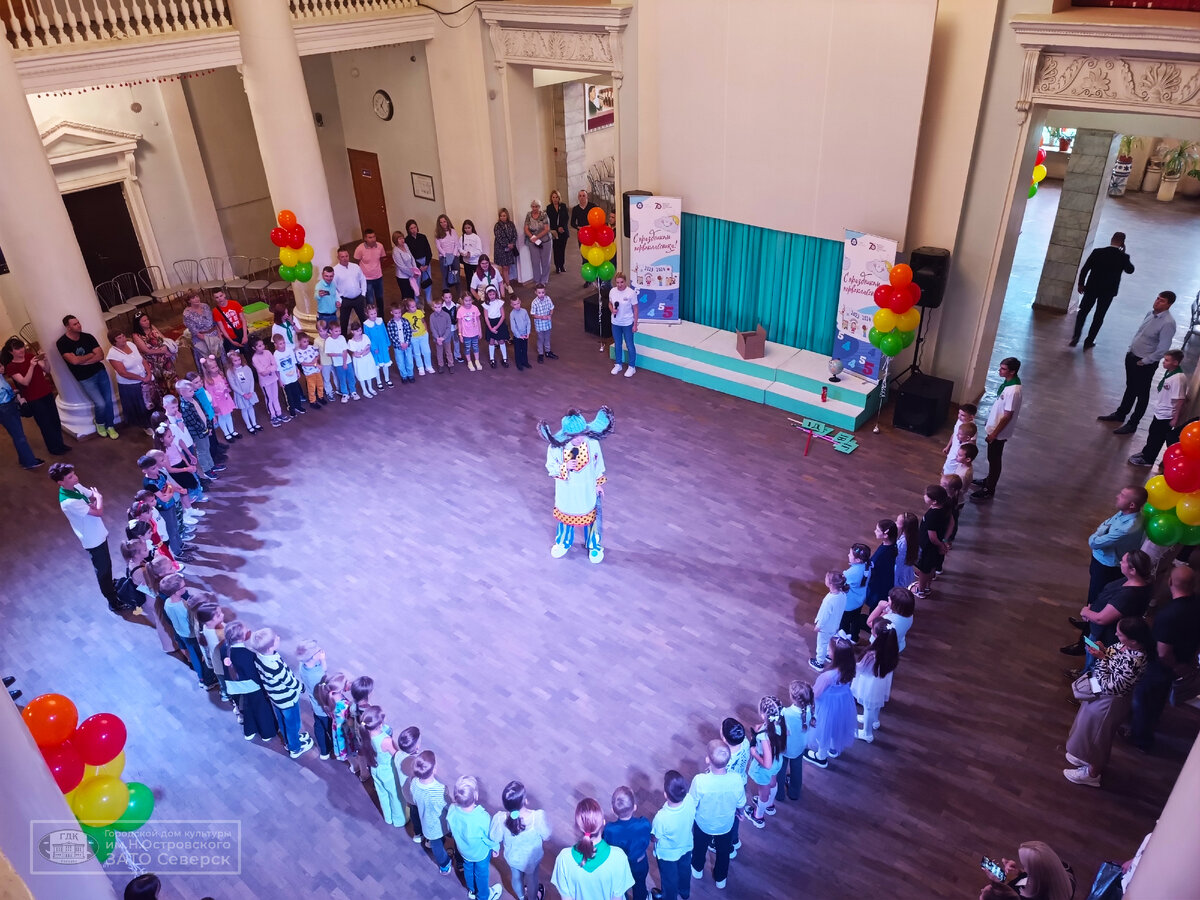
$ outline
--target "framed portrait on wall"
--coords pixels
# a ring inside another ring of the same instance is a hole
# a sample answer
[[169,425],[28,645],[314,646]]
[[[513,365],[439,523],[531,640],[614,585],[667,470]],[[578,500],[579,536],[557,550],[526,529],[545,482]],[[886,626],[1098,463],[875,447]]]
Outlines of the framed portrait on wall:
[[431,201],[435,201],[435,193],[434,182],[432,176],[413,172],[411,177],[414,196],[419,199],[423,199]]
[[610,85],[605,85],[585,83],[585,113],[586,131],[589,132],[613,125],[615,120],[614,97],[614,88]]

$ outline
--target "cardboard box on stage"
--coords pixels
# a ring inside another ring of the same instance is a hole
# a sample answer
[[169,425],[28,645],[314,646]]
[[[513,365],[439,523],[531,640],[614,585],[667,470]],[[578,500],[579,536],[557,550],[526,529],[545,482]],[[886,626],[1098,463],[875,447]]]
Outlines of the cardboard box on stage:
[[737,332],[737,350],[742,359],[757,359],[765,357],[766,331],[760,324],[755,331]]

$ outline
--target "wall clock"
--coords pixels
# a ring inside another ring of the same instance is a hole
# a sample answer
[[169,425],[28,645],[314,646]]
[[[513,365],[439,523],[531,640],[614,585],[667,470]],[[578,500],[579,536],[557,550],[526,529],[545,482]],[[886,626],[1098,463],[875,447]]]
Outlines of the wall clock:
[[390,95],[385,91],[381,89],[374,93],[372,101],[372,106],[375,113],[381,120],[388,121],[392,119],[394,112],[394,106]]

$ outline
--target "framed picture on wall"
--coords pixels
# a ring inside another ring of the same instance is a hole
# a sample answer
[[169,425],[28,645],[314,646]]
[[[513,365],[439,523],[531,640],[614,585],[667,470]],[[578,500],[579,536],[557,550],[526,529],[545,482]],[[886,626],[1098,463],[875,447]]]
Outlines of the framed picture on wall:
[[414,196],[419,199],[423,199],[431,201],[435,201],[435,193],[434,182],[432,176],[413,172],[411,176]]
[[585,113],[586,131],[589,132],[613,125],[615,117],[614,100],[614,88],[610,85],[602,85],[585,83]]

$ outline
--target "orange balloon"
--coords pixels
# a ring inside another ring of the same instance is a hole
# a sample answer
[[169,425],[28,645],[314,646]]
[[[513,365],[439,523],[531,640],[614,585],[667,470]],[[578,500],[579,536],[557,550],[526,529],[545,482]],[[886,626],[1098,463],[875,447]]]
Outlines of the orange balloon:
[[1200,459],[1200,422],[1193,422],[1185,427],[1182,431],[1180,435],[1179,443],[1185,456],[1195,459]]
[[607,216],[603,209],[596,207],[588,211],[588,224],[594,227],[606,225],[607,220]]
[[297,224],[297,218],[294,212],[288,209],[284,209],[279,212],[277,219],[279,226],[285,229],[291,228]]
[[78,723],[78,712],[73,702],[63,695],[51,693],[38,696],[28,703],[22,712],[22,717],[38,747],[50,747],[61,743],[71,737]]
[[912,269],[906,264],[901,263],[893,266],[889,273],[889,281],[892,286],[898,288],[902,288],[912,282]]

